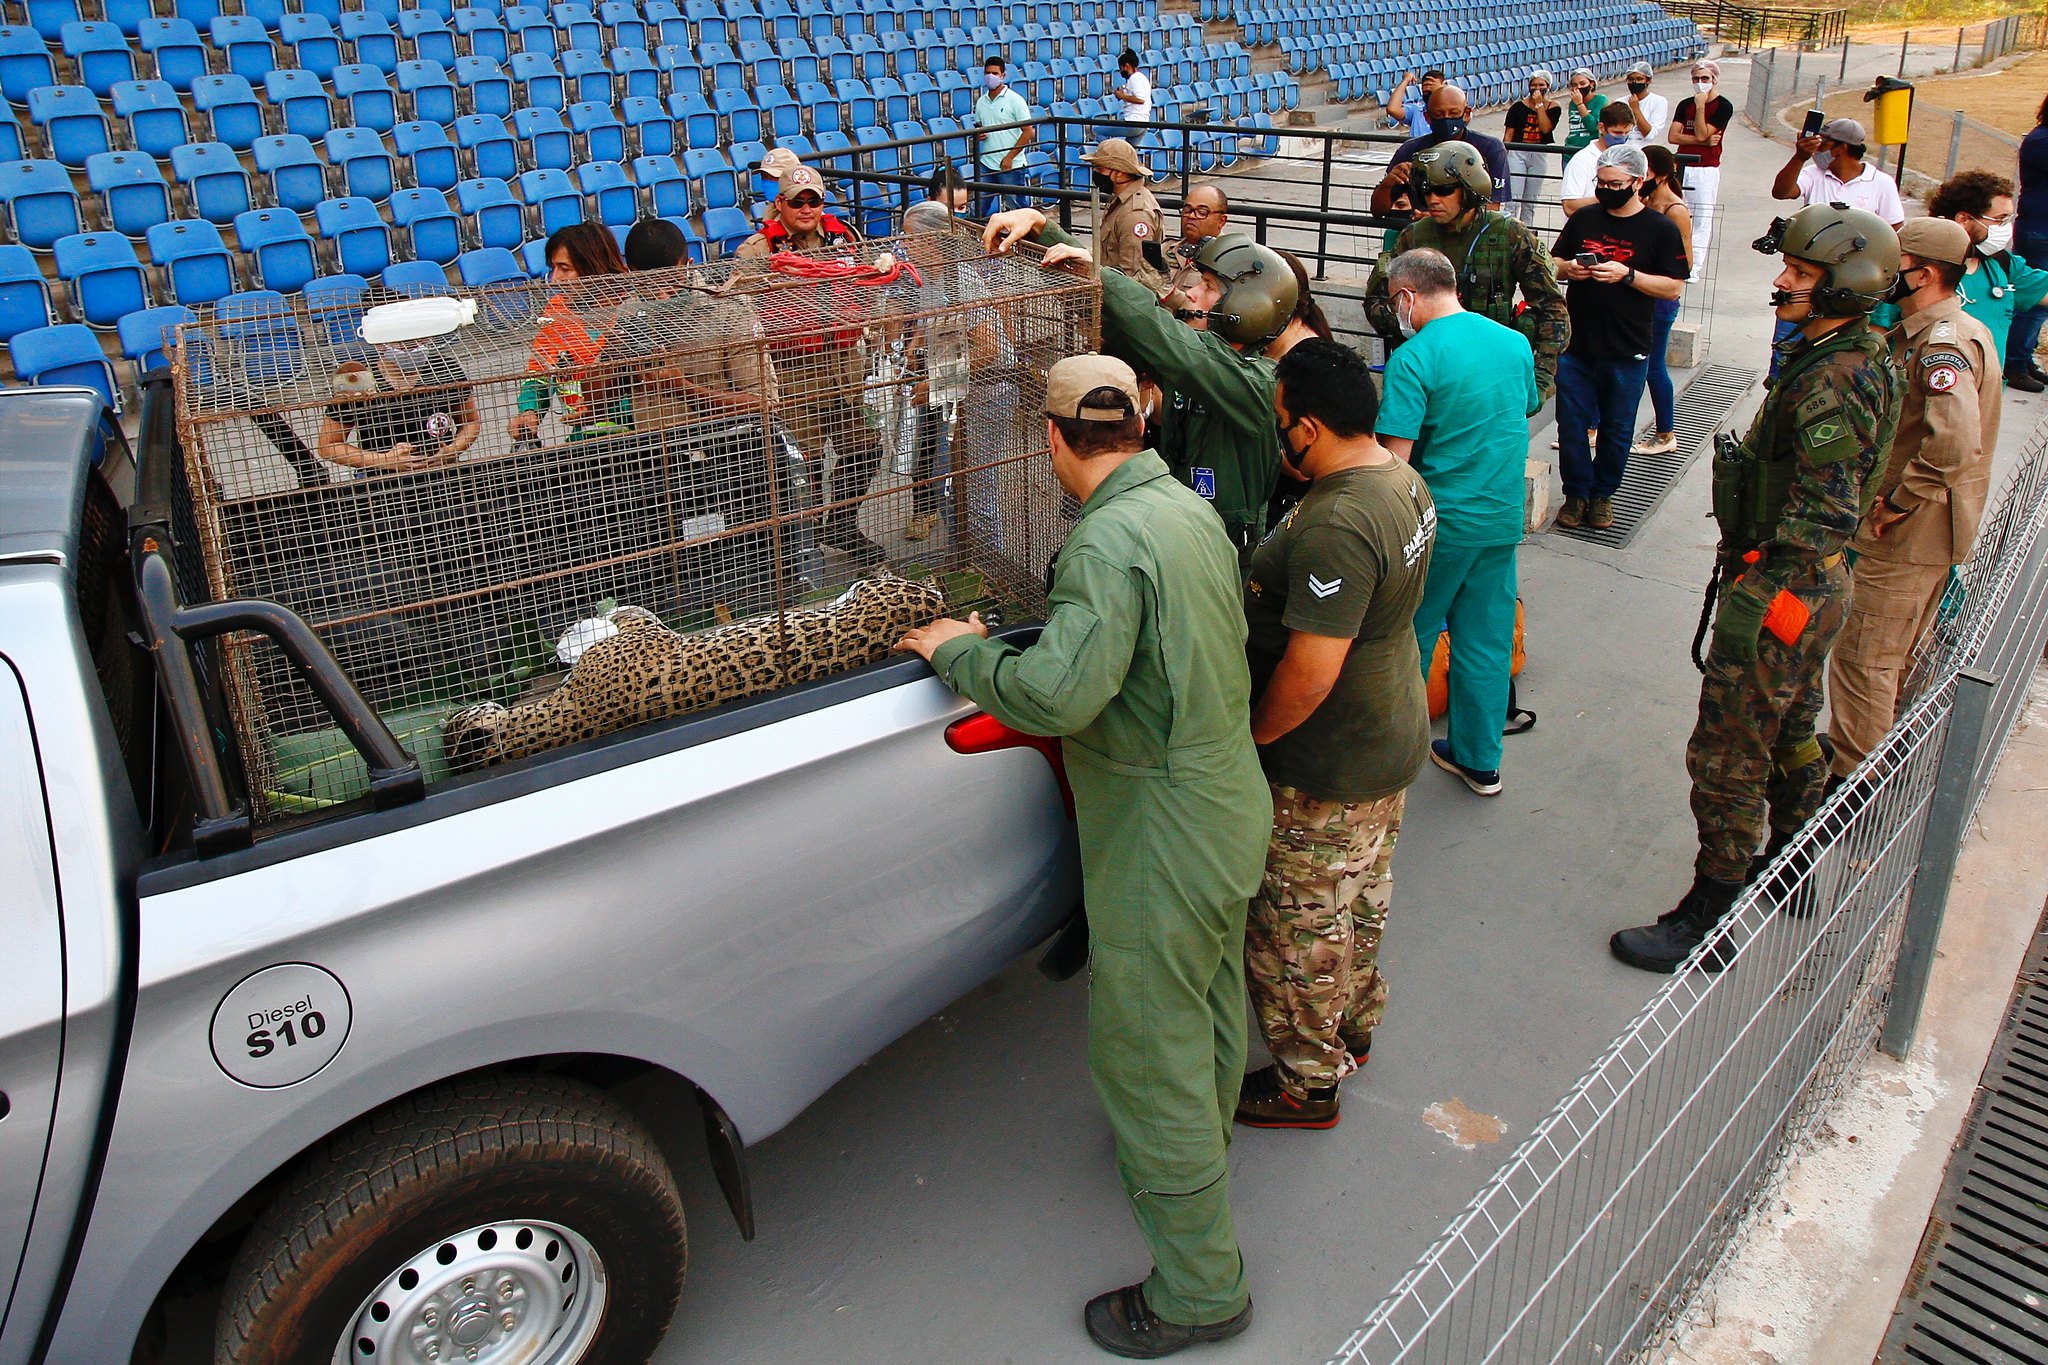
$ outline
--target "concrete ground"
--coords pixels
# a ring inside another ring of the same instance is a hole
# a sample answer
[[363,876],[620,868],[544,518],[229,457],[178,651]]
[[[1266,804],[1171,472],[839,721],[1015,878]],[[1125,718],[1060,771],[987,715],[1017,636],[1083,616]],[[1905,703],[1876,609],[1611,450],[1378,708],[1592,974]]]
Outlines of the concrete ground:
[[[1660,983],[1611,960],[1605,936],[1668,909],[1688,883],[1693,837],[1682,758],[1697,691],[1687,654],[1714,541],[1701,460],[1629,548],[1614,551],[1538,534],[1521,555],[1531,660],[1519,691],[1542,721],[1507,745],[1502,796],[1483,801],[1431,768],[1412,789],[1384,958],[1394,995],[1369,1071],[1346,1086],[1344,1123],[1329,1133],[1241,1132],[1232,1151],[1233,1198],[1259,1313],[1246,1337],[1202,1355],[1213,1362],[1324,1360]],[[1084,1071],[1085,983],[1050,984],[1021,963],[857,1071],[790,1127],[752,1148],[760,1237],[742,1244],[701,1165],[680,1166],[695,1233],[693,1265],[662,1365],[699,1361],[1096,1362],[1078,1317],[1086,1297],[1143,1276],[1147,1265],[1117,1185],[1107,1130]],[[1783,153],[1739,123],[1727,140],[1727,200],[1712,361],[1762,368],[1771,323],[1765,300],[1776,266],[1745,248],[1777,212],[1766,186]],[[1940,1007],[1928,1016],[1929,1058],[1964,1099],[1984,1047],[1950,1031]],[[2007,459],[2048,406],[2011,394],[2005,420]],[[1984,882],[1998,912],[2032,916],[2041,895]],[[1932,1187],[1889,1236],[1910,1254]],[[1743,63],[1734,59],[1723,78],[1740,106]],[[2011,972],[1974,993],[2003,1000]],[[2021,772],[2028,750],[2016,747],[2005,777]],[[2000,825],[2001,846],[2022,831]]]

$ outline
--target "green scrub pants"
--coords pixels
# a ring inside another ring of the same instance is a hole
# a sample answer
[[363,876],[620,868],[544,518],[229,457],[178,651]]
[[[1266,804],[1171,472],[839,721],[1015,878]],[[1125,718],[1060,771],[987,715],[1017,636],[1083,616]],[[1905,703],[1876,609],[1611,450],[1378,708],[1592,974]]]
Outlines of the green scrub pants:
[[1485,773],[1499,768],[1511,680],[1512,647],[1517,594],[1516,545],[1473,547],[1439,543],[1433,549],[1425,590],[1414,620],[1424,676],[1428,674],[1439,631],[1447,627],[1450,635],[1447,730],[1452,758],[1461,766]]

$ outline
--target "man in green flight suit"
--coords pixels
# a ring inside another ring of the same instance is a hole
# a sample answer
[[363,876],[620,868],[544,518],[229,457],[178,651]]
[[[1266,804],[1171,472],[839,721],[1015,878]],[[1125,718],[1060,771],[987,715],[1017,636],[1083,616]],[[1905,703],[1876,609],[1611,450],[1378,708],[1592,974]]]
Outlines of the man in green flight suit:
[[[1449,140],[1414,154],[1410,193],[1420,197],[1420,214],[1398,237],[1392,250],[1380,254],[1368,283],[1365,304],[1368,319],[1391,345],[1403,340],[1387,285],[1387,272],[1393,261],[1413,248],[1428,247],[1443,253],[1457,269],[1457,298],[1464,309],[1521,332],[1532,347],[1539,395],[1546,400],[1554,393],[1558,358],[1570,340],[1570,323],[1564,296],[1551,267],[1549,253],[1525,224],[1492,208],[1493,179],[1480,152],[1467,142]],[[1516,291],[1527,306],[1517,315]]]
[[1111,1125],[1120,1176],[1155,1267],[1147,1280],[1091,1299],[1083,1316],[1090,1337],[1114,1355],[1147,1359],[1242,1332],[1252,1307],[1229,1208],[1226,1151],[1247,1048],[1243,950],[1248,899],[1260,884],[1272,807],[1249,729],[1249,676],[1235,556],[1216,519],[1146,450],[1137,380],[1129,364],[1104,355],[1063,358],[1048,372],[1046,409],[1054,475],[1082,508],[1057,562],[1045,629],[1027,649],[990,639],[979,618],[941,620],[911,633],[897,648],[922,654],[949,686],[1019,731],[1060,736],[1079,829],[1091,948],[1090,1068]]
[[[1165,312],[1151,289],[1113,269],[1101,270],[1103,348],[1154,377],[1170,396],[1164,416],[1159,452],[1173,474],[1212,504],[1244,564],[1265,530],[1268,505],[1278,479],[1280,455],[1274,424],[1274,366],[1263,350],[1284,328],[1297,302],[1298,288],[1284,258],[1242,234],[1230,233],[1206,240],[1193,259],[1200,276],[1189,292],[1185,319]],[[1090,254],[1037,210],[1021,209],[991,217],[984,234],[984,246],[1000,254],[1026,238],[1047,246],[1043,266],[1084,271],[1093,268]]]
[[[1847,618],[1849,575],[1843,551],[1873,506],[1899,419],[1904,388],[1883,336],[1868,325],[1866,315],[1892,291],[1900,261],[1899,237],[1878,215],[1841,204],[1814,204],[1788,221],[1781,240],[1784,263],[1773,297],[1777,318],[1797,328],[1779,347],[1777,378],[1746,439],[1716,452],[1712,506],[1721,530],[1718,569],[1721,589],[1687,761],[1700,844],[1693,887],[1675,908],[1651,925],[1618,931],[1609,945],[1617,959],[1644,970],[1675,973],[1728,913],[1746,882],[1795,835],[1820,806],[1830,765],[1815,732],[1829,650]],[[1700,962],[1709,971],[1726,966],[1725,953],[1715,949]],[[1759,861],[1755,854],[1768,826],[1771,843]]]

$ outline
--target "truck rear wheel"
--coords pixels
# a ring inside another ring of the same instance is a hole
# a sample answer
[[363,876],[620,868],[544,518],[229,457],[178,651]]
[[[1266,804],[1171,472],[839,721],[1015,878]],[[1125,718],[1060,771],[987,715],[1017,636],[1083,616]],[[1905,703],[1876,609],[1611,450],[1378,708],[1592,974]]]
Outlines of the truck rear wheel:
[[435,1087],[371,1115],[312,1153],[250,1232],[229,1275],[216,1334],[217,1365],[493,1365],[602,1365],[646,1361],[664,1334],[679,1298],[687,1258],[684,1216],[673,1180],[651,1137],[635,1119],[594,1089],[559,1078],[502,1074]]

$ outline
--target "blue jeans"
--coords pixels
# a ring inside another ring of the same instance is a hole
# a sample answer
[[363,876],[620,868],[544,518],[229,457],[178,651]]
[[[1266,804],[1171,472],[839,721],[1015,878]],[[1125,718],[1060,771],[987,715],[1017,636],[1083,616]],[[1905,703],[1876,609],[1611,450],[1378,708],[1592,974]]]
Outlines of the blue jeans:
[[1447,737],[1454,762],[1479,772],[1498,771],[1509,697],[1517,583],[1516,546],[1468,547],[1438,543],[1432,551],[1425,588],[1414,620],[1426,680],[1440,628],[1449,630],[1451,640],[1448,676]]
[[[1566,497],[1611,498],[1621,483],[1634,434],[1635,416],[1645,388],[1648,358],[1585,358],[1565,350],[1558,363],[1556,404],[1560,471]],[[1586,432],[1598,428],[1598,450],[1589,449]]]
[[1647,383],[1653,408],[1656,431],[1660,434],[1675,431],[1675,393],[1667,362],[1669,339],[1680,310],[1680,300],[1657,300],[1653,317],[1653,329],[1648,358]]
[[[2008,334],[2006,352],[2006,368],[2008,372],[2023,372],[2034,363],[2033,358],[2044,324],[2048,322],[2048,302],[2015,314]],[[2015,248],[2019,255],[2036,268],[2048,268],[2048,238],[2030,233],[2019,236]]]
[[[1007,171],[992,170],[984,166],[977,171],[977,178],[984,182],[991,182],[1022,189],[1028,186],[1027,167],[1019,164]],[[1001,195],[991,192],[984,192],[980,208],[981,216],[986,217],[1001,210],[1026,207],[1027,197],[1021,194],[1013,195]]]

